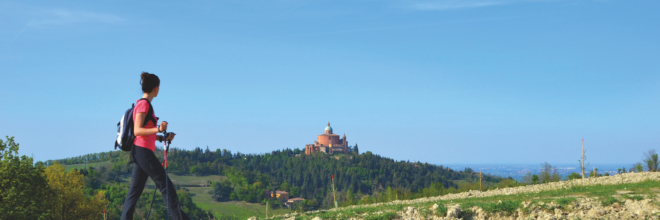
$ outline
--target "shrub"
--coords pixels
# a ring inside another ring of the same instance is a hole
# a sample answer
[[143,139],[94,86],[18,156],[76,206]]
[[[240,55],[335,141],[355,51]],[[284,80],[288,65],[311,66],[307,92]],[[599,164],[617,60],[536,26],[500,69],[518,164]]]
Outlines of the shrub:
[[482,208],[485,212],[489,213],[504,212],[506,216],[507,215],[511,215],[520,205],[520,201],[503,201],[494,203],[470,202],[467,202],[460,205],[461,209],[468,214],[472,214],[469,208],[476,206]]
[[580,174],[574,172],[572,173],[565,178],[568,180],[578,179],[582,178]]
[[616,202],[621,203],[621,201],[620,201],[616,198],[610,196],[606,196],[608,197],[602,198],[601,205],[603,206],[607,206],[611,205]]
[[630,199],[635,201],[639,201],[644,199],[644,197],[640,195],[634,195],[632,196],[624,194],[621,196],[626,199]]
[[535,174],[533,175],[531,180],[532,184],[539,184],[539,176]]
[[631,196],[631,199],[637,201],[643,200],[644,198],[643,196],[639,195],[638,195]]
[[507,215],[511,215],[520,205],[520,201],[503,201],[500,203],[491,203],[487,209],[484,209],[485,211],[493,213],[494,212],[503,212]]
[[448,211],[448,208],[442,203],[438,203],[438,208],[436,210],[436,215],[437,215],[441,217],[447,216],[446,215]]
[[561,198],[556,200],[557,203],[563,206],[566,206],[570,204],[574,201],[577,200],[573,197],[564,197],[566,198]]
[[363,219],[367,220],[391,220],[395,218],[396,218],[397,215],[395,213],[389,212],[385,212],[377,215],[369,215]]

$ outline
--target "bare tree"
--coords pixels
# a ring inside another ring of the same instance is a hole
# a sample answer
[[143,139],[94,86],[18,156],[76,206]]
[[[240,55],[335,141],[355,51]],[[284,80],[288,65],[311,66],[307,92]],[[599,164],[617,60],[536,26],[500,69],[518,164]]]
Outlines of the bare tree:
[[560,177],[557,171],[557,168],[552,166],[552,165],[547,162],[546,161],[543,165],[542,163],[541,172],[539,178],[539,182],[542,183],[552,182],[559,181]]
[[649,150],[648,152],[644,153],[644,155],[645,159],[643,160],[645,165],[646,165],[649,172],[656,172],[658,171],[659,163],[658,155],[655,150]]
[[532,176],[531,172],[527,172],[527,174],[523,177],[523,181],[525,184],[530,185],[532,182]]
[[[586,160],[586,156],[585,154],[586,150],[584,148],[584,139],[582,139],[582,156],[580,160],[577,160],[580,162],[581,166],[581,172],[582,178],[585,178],[585,164],[584,164]],[[589,165],[588,163],[587,166]]]

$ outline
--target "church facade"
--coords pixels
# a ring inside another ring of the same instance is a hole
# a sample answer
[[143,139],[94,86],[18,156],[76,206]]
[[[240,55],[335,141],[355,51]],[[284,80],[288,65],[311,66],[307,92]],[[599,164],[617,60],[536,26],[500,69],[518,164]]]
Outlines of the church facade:
[[311,154],[314,152],[322,152],[327,154],[342,153],[348,153],[348,144],[345,133],[341,139],[339,135],[333,134],[333,130],[329,122],[323,134],[318,135],[317,140],[313,144],[309,144],[305,146],[305,154]]

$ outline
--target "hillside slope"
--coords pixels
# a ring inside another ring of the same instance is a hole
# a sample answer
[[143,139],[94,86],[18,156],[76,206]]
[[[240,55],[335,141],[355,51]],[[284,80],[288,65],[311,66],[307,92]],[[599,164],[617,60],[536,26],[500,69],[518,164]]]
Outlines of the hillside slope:
[[[346,154],[341,157],[319,153],[307,155],[299,149],[278,150],[264,154],[253,154],[233,153],[225,149],[212,151],[198,148],[191,150],[172,148],[168,155],[168,172],[181,176],[191,175],[200,176],[219,175],[227,177],[225,185],[229,186],[229,193],[217,201],[242,201],[266,204],[265,190],[281,190],[289,192],[290,197],[303,197],[309,207],[322,209],[332,207],[332,197],[337,196],[342,204],[359,204],[354,201],[366,195],[372,196],[368,203],[384,201],[381,195],[390,187],[406,198],[419,198],[423,190],[427,189],[427,194],[436,194],[431,188],[441,191],[460,188],[460,184],[464,184],[463,190],[467,189],[480,179],[472,170],[457,171],[441,166],[421,162],[399,161],[374,154],[368,151],[361,154]],[[127,165],[129,153],[113,151],[57,160],[57,162],[81,168],[80,163],[85,162],[89,165],[102,163],[104,166],[93,172],[102,172],[94,181],[100,184],[120,182],[130,173],[131,165]],[[494,186],[504,178],[485,174],[482,179],[484,187]],[[156,155],[162,159],[162,149],[156,149]],[[277,208],[284,208],[281,201],[277,201]],[[332,195],[333,183],[337,193]],[[55,161],[46,161],[47,166]]]
[[[243,219],[254,214],[264,216],[267,204],[270,214],[291,212],[286,203],[287,199],[268,198],[265,190],[281,190],[289,192],[289,197],[303,197],[305,210],[324,209],[333,207],[333,200],[336,196],[339,206],[349,206],[355,204],[367,204],[387,201],[391,198],[406,199],[433,196],[483,187],[495,187],[505,178],[489,175],[483,175],[481,185],[479,175],[468,168],[462,171],[453,170],[446,167],[419,162],[399,161],[374,154],[368,151],[361,154],[328,155],[321,153],[306,155],[299,149],[286,149],[263,154],[251,154],[233,153],[227,150],[194,149],[190,150],[171,148],[168,155],[169,173],[176,186],[187,192],[192,203],[205,211],[211,211],[218,216],[235,216]],[[118,151],[111,151],[84,155],[59,160],[42,162],[47,166],[57,163],[65,164],[68,170],[78,169],[85,177],[85,192],[90,195],[95,191],[114,189],[115,197],[109,198],[113,204],[109,209],[118,216],[125,193],[120,192],[129,184],[132,164],[127,164],[129,153]],[[243,204],[238,201],[251,203],[247,206],[256,207],[254,211],[245,210],[239,213],[234,209],[230,209],[228,204]],[[158,148],[155,153],[159,159],[163,159],[163,150]],[[152,182],[148,181],[150,187]]]
[[658,219],[660,205],[658,197],[660,193],[660,172],[646,173],[630,173],[611,176],[591,178],[491,190],[483,192],[479,191],[473,191],[419,199],[348,207],[275,216],[268,219],[378,219],[567,219]]

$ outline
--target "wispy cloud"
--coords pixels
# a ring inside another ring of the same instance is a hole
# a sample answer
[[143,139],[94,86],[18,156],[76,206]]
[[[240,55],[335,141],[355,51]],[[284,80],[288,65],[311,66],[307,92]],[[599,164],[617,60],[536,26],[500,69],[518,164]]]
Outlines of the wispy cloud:
[[460,1],[446,0],[440,0],[442,1],[426,2],[421,2],[413,3],[410,7],[416,10],[447,10],[465,8],[487,7],[488,6],[500,5],[509,3],[510,2],[498,1],[476,1],[464,0]]
[[444,1],[440,2],[426,2],[414,3],[411,7],[417,10],[444,10],[464,8],[473,8],[482,7],[506,4],[503,2],[486,1],[482,2],[450,1]]
[[116,24],[121,23],[126,21],[125,19],[119,16],[114,15],[105,13],[101,13],[77,10],[61,9],[44,9],[37,12],[38,18],[29,24],[32,26],[45,26],[66,25],[84,23],[99,23]]
[[294,37],[317,36],[324,35],[341,34],[354,33],[358,32],[379,31],[409,28],[424,27],[435,26],[447,24],[474,22],[487,21],[494,20],[507,19],[512,17],[498,17],[494,18],[476,19],[465,20],[461,20],[442,22],[424,24],[408,25],[397,26],[381,27],[360,29],[346,30],[341,30],[335,31],[314,33],[298,34],[291,35],[275,36],[276,37]]
[[510,4],[526,2],[537,2],[564,1],[562,0],[412,0],[412,2],[407,2],[406,8],[417,10],[436,10],[436,11],[457,9],[485,7]]
[[128,22],[125,18],[112,14],[70,9],[56,8],[46,8],[16,4],[3,4],[0,1],[0,18],[5,18],[10,17],[13,19],[4,19],[16,22],[10,25],[17,29],[11,30],[16,32],[15,36],[5,43],[0,44],[0,50],[4,50],[8,46],[20,37],[34,29],[55,28],[80,24],[123,24]]

